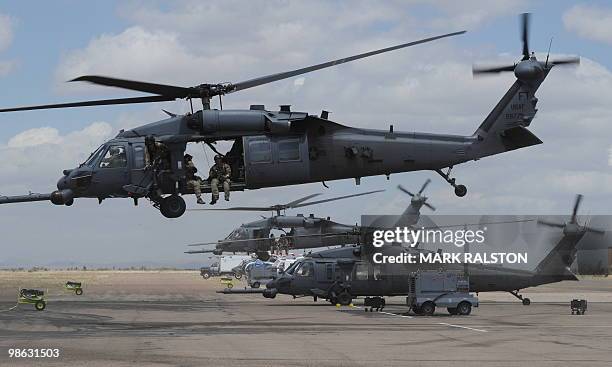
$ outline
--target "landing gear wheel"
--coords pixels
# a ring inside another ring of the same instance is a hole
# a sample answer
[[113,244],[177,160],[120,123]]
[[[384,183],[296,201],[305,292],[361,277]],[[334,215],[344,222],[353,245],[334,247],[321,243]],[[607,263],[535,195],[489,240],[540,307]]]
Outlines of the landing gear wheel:
[[202,276],[204,279],[208,279],[210,278],[210,274],[206,272],[207,273],[203,273]]
[[471,303],[466,301],[463,301],[458,304],[457,309],[458,314],[466,316],[470,314],[471,312],[472,307]]
[[228,289],[232,289],[233,288],[233,284],[232,283],[228,283],[227,286]]
[[335,305],[338,304],[338,301],[336,297],[332,297],[328,300],[331,305]]
[[522,299],[522,304],[526,306],[530,305],[530,303],[531,303],[529,298],[526,298]]
[[456,185],[454,189],[455,194],[459,197],[463,197],[467,194],[467,190],[466,186],[462,185]]
[[35,304],[35,308],[37,311],[41,311],[45,309],[46,307],[46,303],[43,301],[37,301]]
[[421,315],[422,313],[422,309],[419,307],[414,306],[413,308],[412,306],[412,311],[413,311],[415,315]]
[[161,214],[167,218],[177,218],[183,215],[186,209],[186,205],[184,199],[178,195],[174,194],[167,197],[161,199],[160,204],[160,210]]
[[431,316],[434,314],[435,310],[435,305],[434,303],[430,301],[427,301],[421,305],[421,313],[426,316]]
[[76,289],[75,292],[76,295],[81,295],[83,294],[83,290],[79,288],[80,289]]
[[236,273],[234,275],[235,279],[239,280],[242,279],[242,274]]
[[341,292],[338,296],[337,302],[341,305],[346,306],[350,305],[352,302],[352,297],[350,293],[347,291]]
[[71,199],[65,202],[66,207],[67,206],[69,206],[73,205],[74,201],[74,199]]
[[251,288],[260,288],[261,284],[258,282],[254,282],[253,284],[252,282]]

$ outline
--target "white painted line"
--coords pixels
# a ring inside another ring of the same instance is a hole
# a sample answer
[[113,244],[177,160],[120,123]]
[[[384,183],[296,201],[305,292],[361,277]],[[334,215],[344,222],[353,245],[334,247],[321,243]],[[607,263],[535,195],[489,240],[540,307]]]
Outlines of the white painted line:
[[465,326],[458,325],[441,322],[437,324],[453,327],[467,329],[475,331],[483,332],[487,332],[487,330],[473,328]]
[[411,316],[405,315],[401,315],[387,312],[381,311],[377,312],[380,313],[388,315],[400,317],[405,318],[414,318]]

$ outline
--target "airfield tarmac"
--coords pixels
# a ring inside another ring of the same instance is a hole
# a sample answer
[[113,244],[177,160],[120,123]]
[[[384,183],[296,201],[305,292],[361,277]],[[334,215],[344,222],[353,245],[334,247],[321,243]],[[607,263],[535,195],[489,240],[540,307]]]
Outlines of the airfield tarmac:
[[[612,362],[612,278],[592,278],[577,282],[566,282],[534,288],[524,293],[533,300],[531,306],[523,306],[510,295],[499,293],[480,293],[481,306],[468,317],[450,316],[442,309],[433,317],[406,317],[402,298],[389,299],[384,313],[366,313],[360,306],[336,308],[323,302],[280,296],[273,300],[265,299],[260,295],[227,295],[215,293],[222,288],[217,277],[204,281],[197,272],[178,271],[174,272],[0,272],[0,365],[169,366],[174,365],[225,366],[456,366],[482,364],[493,366],[609,366]],[[46,311],[36,312],[31,305],[20,305],[16,310],[6,311],[15,304],[16,290],[20,287],[48,288],[49,302]],[[58,359],[8,359],[8,348],[59,348],[61,355]],[[570,316],[569,300],[581,297],[589,299],[589,309],[584,316]],[[61,284],[67,280],[83,280],[85,295],[78,296],[62,291]]]

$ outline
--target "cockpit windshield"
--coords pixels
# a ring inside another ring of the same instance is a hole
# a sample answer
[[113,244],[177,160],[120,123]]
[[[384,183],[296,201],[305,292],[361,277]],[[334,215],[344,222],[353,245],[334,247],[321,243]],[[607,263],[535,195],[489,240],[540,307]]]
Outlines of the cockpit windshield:
[[105,147],[106,146],[102,145],[100,147],[95,150],[83,164],[83,165],[88,166],[93,166],[94,164],[102,154]]
[[302,264],[302,261],[295,261],[294,263],[289,266],[285,272],[285,273],[289,274],[293,274],[297,266]]

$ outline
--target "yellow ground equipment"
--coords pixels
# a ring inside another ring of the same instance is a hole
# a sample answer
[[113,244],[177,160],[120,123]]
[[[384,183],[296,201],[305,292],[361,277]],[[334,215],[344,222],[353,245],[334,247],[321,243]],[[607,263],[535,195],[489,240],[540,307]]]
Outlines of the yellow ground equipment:
[[74,292],[77,295],[82,295],[83,293],[82,287],[82,283],[80,282],[67,281],[64,287],[66,291]]
[[226,285],[226,288],[230,289],[233,288],[233,279],[229,277],[221,277],[220,280],[221,283]]
[[33,304],[36,310],[40,311],[44,310],[46,306],[46,302],[44,294],[44,291],[33,289],[20,289],[18,299],[18,304]]

